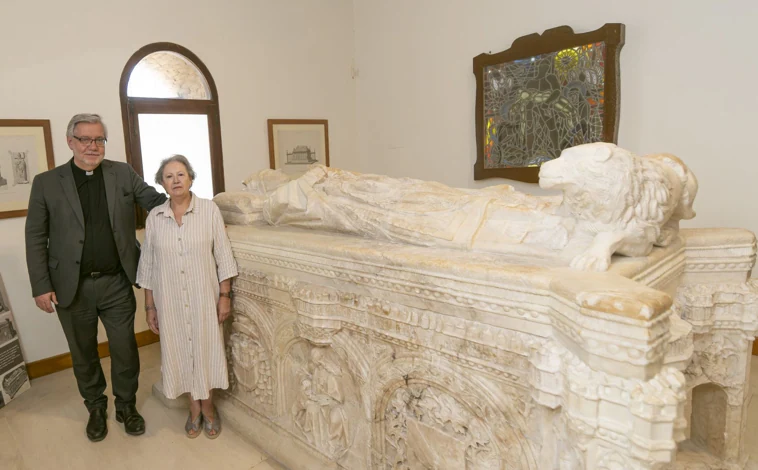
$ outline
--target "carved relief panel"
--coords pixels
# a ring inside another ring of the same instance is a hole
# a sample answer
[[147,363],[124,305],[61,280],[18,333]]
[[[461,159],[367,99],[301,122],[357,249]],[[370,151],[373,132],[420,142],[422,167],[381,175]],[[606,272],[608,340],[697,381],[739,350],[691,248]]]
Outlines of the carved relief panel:
[[260,322],[262,318],[262,309],[253,309],[259,315],[251,314],[249,309],[235,311],[234,320],[228,332],[227,349],[227,355],[229,362],[230,382],[233,386],[232,393],[244,403],[265,414],[272,414],[274,405],[274,396],[271,349],[256,321]]
[[286,405],[287,419],[293,432],[330,459],[337,460],[344,456],[353,443],[354,427],[351,418],[360,416],[359,401],[356,387],[345,363],[330,347],[313,346],[310,342],[302,340],[292,345],[283,362],[283,381],[282,394]]
[[467,469],[495,470],[501,468],[501,456],[491,437],[489,429],[458,402],[455,398],[440,390],[426,384],[415,384],[395,390],[386,409],[384,432],[387,444],[384,454],[384,469],[401,470],[424,469],[452,470]]

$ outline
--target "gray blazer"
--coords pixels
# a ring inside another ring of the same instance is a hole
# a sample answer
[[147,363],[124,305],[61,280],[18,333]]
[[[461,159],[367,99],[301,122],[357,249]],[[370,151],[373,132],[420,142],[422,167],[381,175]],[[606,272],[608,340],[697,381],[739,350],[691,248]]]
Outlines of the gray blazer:
[[[27,266],[34,297],[54,291],[61,308],[71,305],[77,291],[80,277],[80,264],[85,234],[84,218],[70,162],[38,175],[33,180],[25,229]],[[127,163],[105,160],[101,163],[111,224],[122,267],[130,280],[134,285],[139,257],[139,246],[136,239],[135,218],[135,202],[148,211],[166,201],[166,196],[158,192],[144,181]]]

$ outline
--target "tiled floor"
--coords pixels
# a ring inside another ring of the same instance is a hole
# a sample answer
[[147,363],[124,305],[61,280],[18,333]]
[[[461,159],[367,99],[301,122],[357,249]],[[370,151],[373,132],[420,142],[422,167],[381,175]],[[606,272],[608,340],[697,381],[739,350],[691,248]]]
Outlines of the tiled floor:
[[[136,406],[146,419],[147,429],[145,435],[137,437],[126,435],[122,425],[116,422],[110,389],[106,392],[111,398],[109,406],[109,434],[103,442],[89,443],[84,430],[88,416],[80,398],[71,369],[32,381],[31,389],[0,410],[0,470],[70,469],[75,470],[150,470],[154,469],[211,470],[282,470],[283,468],[230,429],[224,429],[218,439],[210,440],[202,436],[194,440],[186,438],[182,432],[187,412],[176,409],[169,409],[151,395],[152,385],[160,378],[160,352],[158,343],[140,349],[142,370]],[[105,358],[102,364],[110,384],[110,361]]]
[[[147,433],[139,437],[128,436],[115,420],[112,404],[109,413],[109,436],[100,443],[90,443],[83,432],[88,414],[81,402],[72,373],[68,370],[35,380],[32,384],[32,388],[0,411],[0,470],[70,469],[75,470],[150,470],[154,469],[209,470],[284,470],[276,462],[228,428],[214,441],[202,436],[192,441],[184,436],[183,427],[186,417],[185,411],[167,408],[150,394],[152,386],[160,377],[160,346],[156,344],[140,349],[142,364],[141,382],[137,405],[147,422]],[[758,400],[754,399],[750,405],[745,447],[753,460],[758,461]],[[751,372],[751,394],[758,390],[758,360],[754,360]],[[107,358],[103,363],[106,375],[109,376],[110,362]]]

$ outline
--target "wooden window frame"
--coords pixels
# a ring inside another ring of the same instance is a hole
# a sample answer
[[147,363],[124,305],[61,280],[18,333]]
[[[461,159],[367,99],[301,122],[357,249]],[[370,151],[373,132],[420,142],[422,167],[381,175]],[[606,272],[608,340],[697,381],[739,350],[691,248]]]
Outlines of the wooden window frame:
[[[151,181],[152,177],[144,175],[138,119],[138,114],[202,114],[207,115],[213,190],[214,195],[225,191],[223,159],[218,94],[214,79],[205,64],[191,51],[177,44],[166,42],[160,42],[147,45],[141,48],[130,57],[122,72],[119,87],[125,147],[126,160],[142,178]],[[211,95],[209,100],[129,97],[127,93],[128,84],[134,67],[147,56],[156,52],[173,52],[182,56],[194,64],[206,80]],[[144,228],[145,212],[137,206],[137,224],[139,228]]]

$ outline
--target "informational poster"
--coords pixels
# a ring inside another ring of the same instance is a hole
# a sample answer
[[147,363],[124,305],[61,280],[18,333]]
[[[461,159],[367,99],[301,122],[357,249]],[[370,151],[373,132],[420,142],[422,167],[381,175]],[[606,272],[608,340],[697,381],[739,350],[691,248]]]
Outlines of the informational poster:
[[16,327],[14,322],[9,300],[1,276],[0,279],[0,408],[2,408],[12,400],[30,387],[30,383],[22,353]]

